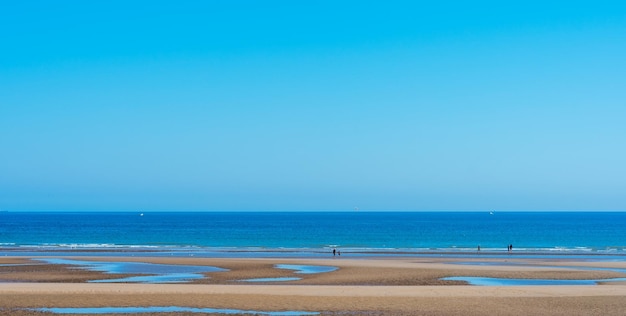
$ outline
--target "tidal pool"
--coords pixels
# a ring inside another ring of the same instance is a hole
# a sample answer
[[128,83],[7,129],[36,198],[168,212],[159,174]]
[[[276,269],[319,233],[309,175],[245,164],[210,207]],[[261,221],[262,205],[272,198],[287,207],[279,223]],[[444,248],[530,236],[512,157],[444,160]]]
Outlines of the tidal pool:
[[[499,278],[477,277],[447,277],[440,280],[465,281],[471,285],[486,286],[518,286],[541,285],[596,285],[602,282],[609,282],[626,281],[626,278],[597,279],[593,280],[584,280],[580,279],[570,280],[540,279],[515,279]],[[517,262],[495,262],[489,261],[485,262],[479,261],[471,261],[469,262],[454,262],[451,264],[470,265],[499,266],[509,265],[543,268],[563,268],[581,270],[612,271],[622,273],[626,273],[626,269],[616,268],[595,267],[583,266],[558,266],[525,264]]]
[[477,277],[448,277],[440,279],[447,281],[465,281],[471,285],[484,286],[519,286],[542,285],[596,285],[595,280],[564,280],[542,279],[509,279],[499,278]]
[[603,279],[593,280],[566,280],[544,279],[512,279],[500,278],[478,277],[447,277],[440,280],[449,281],[465,281],[471,285],[484,286],[521,286],[544,285],[596,285],[600,282],[607,282],[626,281],[626,278]]
[[[337,267],[327,266],[300,265],[281,264],[277,264],[274,268],[282,269],[295,270],[295,274],[312,274],[329,272],[334,271],[338,269]],[[277,277],[275,278],[263,278],[245,279],[240,281],[249,282],[277,282],[296,281],[302,279],[297,277]]]
[[66,259],[37,259],[52,264],[74,265],[81,269],[102,272],[109,274],[141,274],[141,276],[134,276],[116,279],[108,279],[89,281],[95,283],[157,283],[183,283],[193,279],[199,279],[205,276],[201,273],[225,271],[227,270],[218,267],[206,266],[172,265],[139,262],[107,262],[85,261]]
[[103,307],[81,308],[45,308],[29,309],[31,310],[54,313],[57,314],[122,314],[145,313],[171,313],[176,312],[199,313],[230,314],[246,314],[259,315],[282,316],[320,315],[318,312],[292,311],[276,311],[278,312],[266,311],[247,310],[227,309],[199,308],[188,307],[170,306],[165,307],[153,306],[151,307]]
[[294,274],[295,273],[300,274],[312,274],[330,272],[334,271],[338,269],[337,267],[329,266],[302,265],[282,264],[278,264],[274,267],[281,269],[295,270]]

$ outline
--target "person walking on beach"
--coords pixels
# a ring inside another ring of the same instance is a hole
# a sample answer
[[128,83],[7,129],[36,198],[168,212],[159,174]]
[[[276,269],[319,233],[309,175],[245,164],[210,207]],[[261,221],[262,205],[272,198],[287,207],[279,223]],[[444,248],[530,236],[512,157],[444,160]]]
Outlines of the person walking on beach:
[[336,249],[333,249],[333,256],[337,255],[336,254]]

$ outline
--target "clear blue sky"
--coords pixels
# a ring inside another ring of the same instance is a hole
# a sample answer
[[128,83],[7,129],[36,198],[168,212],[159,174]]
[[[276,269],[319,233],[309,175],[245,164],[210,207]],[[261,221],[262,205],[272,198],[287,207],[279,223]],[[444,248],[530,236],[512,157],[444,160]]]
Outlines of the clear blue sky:
[[352,210],[355,206],[363,210],[626,210],[626,4],[622,1],[436,1],[425,3],[413,1],[12,1],[3,3],[0,12],[0,210],[46,210]]

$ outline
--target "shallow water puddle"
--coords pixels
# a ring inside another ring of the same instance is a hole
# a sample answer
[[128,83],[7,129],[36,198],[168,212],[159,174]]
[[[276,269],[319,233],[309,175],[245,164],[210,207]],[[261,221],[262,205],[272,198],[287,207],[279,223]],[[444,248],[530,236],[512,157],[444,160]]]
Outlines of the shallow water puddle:
[[500,278],[478,277],[447,277],[440,279],[446,281],[465,281],[471,285],[482,286],[521,286],[544,285],[596,285],[600,282],[605,282],[626,281],[626,278],[605,279],[597,280],[565,280],[543,279],[510,279]]
[[[338,269],[337,267],[327,266],[300,265],[283,264],[278,264],[274,267],[280,269],[295,270],[295,274],[312,274],[329,272],[334,271]],[[301,278],[295,277],[277,277],[275,278],[259,278],[240,280],[246,282],[279,282],[294,281],[301,280]]]
[[209,266],[172,265],[138,262],[107,262],[85,261],[66,259],[37,259],[50,264],[55,264],[74,265],[86,270],[102,272],[109,274],[146,274],[141,276],[134,276],[116,279],[108,279],[89,281],[95,283],[115,283],[119,282],[142,283],[183,283],[193,279],[199,279],[205,276],[201,273],[212,272],[227,271],[225,269]]
[[507,279],[499,278],[477,277],[447,277],[440,279],[446,281],[465,281],[471,285],[484,286],[519,286],[542,285],[594,285],[597,283],[593,280],[562,280],[540,279]]
[[311,274],[331,272],[337,270],[337,267],[329,266],[300,265],[284,264],[279,264],[274,267],[281,269],[296,270],[296,274]]
[[[593,280],[584,280],[580,279],[570,280],[540,279],[513,279],[499,278],[477,277],[447,277],[440,280],[461,281],[465,281],[471,285],[486,286],[519,286],[542,285],[596,285],[602,282],[611,282],[626,281],[626,278],[599,279]],[[513,262],[471,261],[472,262],[454,262],[450,264],[471,265],[498,266],[515,265],[528,267],[545,268],[562,268],[582,270],[611,271],[615,272],[626,273],[626,269],[597,267],[579,266],[564,266],[536,265]]]
[[165,307],[154,306],[152,307],[105,307],[83,308],[44,308],[30,309],[36,311],[49,312],[57,314],[121,314],[144,313],[168,313],[177,312],[200,313],[231,314],[246,314],[259,315],[282,316],[318,315],[318,312],[292,311],[285,311],[275,312],[248,310],[226,309],[199,308],[171,306]]
[[114,279],[108,279],[88,281],[91,283],[183,283],[195,279],[200,279],[204,277],[204,275],[196,273],[176,273],[172,274],[155,275],[141,276],[133,276],[124,278]]

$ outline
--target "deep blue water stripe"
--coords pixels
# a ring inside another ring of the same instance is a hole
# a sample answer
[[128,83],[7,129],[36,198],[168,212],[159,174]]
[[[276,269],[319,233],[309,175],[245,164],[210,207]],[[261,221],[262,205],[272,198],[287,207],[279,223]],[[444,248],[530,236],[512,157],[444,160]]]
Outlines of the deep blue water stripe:
[[611,249],[623,250],[626,246],[626,212],[497,212],[492,215],[487,212],[247,212],[217,212],[195,213],[178,212],[156,213],[145,212],[143,217],[140,212],[122,213],[113,212],[81,213],[46,212],[32,213],[1,212],[0,217],[0,244],[18,246],[22,245],[71,244],[140,245],[160,246],[169,245],[213,247],[319,248],[331,246],[365,248],[465,248],[472,249],[479,245],[483,248],[503,248],[512,243],[515,248],[541,248],[552,249],[559,247],[575,249],[579,247],[598,250]]

